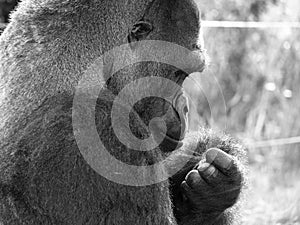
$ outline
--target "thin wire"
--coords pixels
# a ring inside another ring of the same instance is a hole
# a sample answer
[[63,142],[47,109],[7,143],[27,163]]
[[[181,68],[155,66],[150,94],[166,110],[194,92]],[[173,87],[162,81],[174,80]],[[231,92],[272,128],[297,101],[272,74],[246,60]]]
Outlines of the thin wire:
[[201,23],[203,27],[212,28],[265,28],[291,28],[300,28],[300,22],[260,22],[240,21],[207,21],[203,20]]
[[[300,28],[300,22],[261,22],[241,21],[210,21],[202,20],[201,23],[203,27],[212,28]],[[0,23],[0,28],[3,29],[8,25],[4,23]]]
[[270,140],[254,142],[246,141],[245,142],[248,147],[255,148],[261,148],[270,147],[279,146],[295,144],[300,144],[300,136],[296,137],[294,137],[279,139]]

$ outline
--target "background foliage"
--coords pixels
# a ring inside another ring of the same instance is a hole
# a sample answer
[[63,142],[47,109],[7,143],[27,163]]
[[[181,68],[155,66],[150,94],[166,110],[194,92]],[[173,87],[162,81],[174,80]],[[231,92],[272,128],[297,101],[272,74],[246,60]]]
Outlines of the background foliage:
[[[204,37],[206,46],[211,62],[207,70],[202,76],[210,77],[214,76],[221,87],[226,105],[226,110],[222,110],[222,98],[215,83],[210,84],[202,92],[194,86],[194,82],[187,82],[187,90],[197,101],[196,111],[202,118],[198,123],[209,126],[217,125],[221,129],[226,126],[226,131],[243,140],[249,147],[250,177],[249,199],[245,212],[244,220],[246,224],[300,224],[300,181],[299,177],[300,144],[271,146],[256,148],[251,147],[258,141],[264,140],[277,139],[300,136],[300,122],[299,118],[300,106],[300,68],[299,64],[300,56],[300,29],[286,27],[261,29],[247,28],[204,28]],[[246,1],[234,0],[219,1],[215,0],[198,0],[202,13],[202,19],[207,20],[252,21],[295,22],[299,21],[300,2],[291,0],[250,0]],[[199,85],[203,87],[203,79],[193,75],[194,80],[198,81]],[[208,111],[210,105],[212,112]],[[213,122],[210,115],[213,115]]]

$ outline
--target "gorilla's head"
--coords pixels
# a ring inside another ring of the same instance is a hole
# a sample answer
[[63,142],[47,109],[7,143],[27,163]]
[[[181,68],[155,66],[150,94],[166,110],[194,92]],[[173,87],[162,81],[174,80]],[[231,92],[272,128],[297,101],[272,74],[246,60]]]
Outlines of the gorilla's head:
[[[141,99],[132,106],[134,110],[139,116],[146,126],[153,130],[153,134],[156,139],[161,140],[160,134],[165,137],[161,143],[160,146],[163,151],[172,151],[182,145],[182,141],[187,129],[187,119],[188,105],[182,89],[183,83],[190,73],[197,72],[202,72],[205,66],[205,59],[200,41],[200,14],[198,8],[192,0],[154,0],[149,6],[144,15],[140,20],[135,22],[129,30],[127,40],[132,51],[135,52],[142,40],[153,40],[164,41],[189,50],[191,59],[187,65],[183,65],[184,68],[176,68],[175,66],[160,62],[148,61],[136,63],[120,71],[111,78],[108,83],[108,87],[117,95],[127,84],[135,82],[141,78],[150,77],[158,77],[165,78],[177,84],[175,88],[163,81],[158,83],[149,81],[141,86],[136,85],[135,88],[139,88],[141,93],[146,89],[153,88],[159,92],[165,92],[168,97],[169,101],[160,97],[148,96]],[[172,54],[178,54],[175,50]],[[154,118],[161,118],[159,121]]]

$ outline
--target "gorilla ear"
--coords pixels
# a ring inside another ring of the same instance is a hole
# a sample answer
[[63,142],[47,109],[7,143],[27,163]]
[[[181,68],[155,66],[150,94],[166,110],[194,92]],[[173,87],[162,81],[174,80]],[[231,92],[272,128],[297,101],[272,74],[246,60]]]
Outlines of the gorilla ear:
[[133,42],[139,41],[145,39],[153,30],[153,26],[150,22],[144,21],[140,21],[135,24],[134,24],[132,28],[129,32],[128,38],[128,42],[132,47]]

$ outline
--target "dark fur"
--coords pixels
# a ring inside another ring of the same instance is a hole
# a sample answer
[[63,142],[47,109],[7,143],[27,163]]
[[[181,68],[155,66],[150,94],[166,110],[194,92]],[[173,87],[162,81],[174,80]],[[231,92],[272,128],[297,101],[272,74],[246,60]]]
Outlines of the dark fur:
[[[154,185],[143,187],[135,187],[125,186],[111,182],[97,174],[83,159],[75,142],[72,125],[72,108],[74,89],[87,66],[104,52],[127,41],[128,29],[143,17],[150,0],[141,0],[124,4],[119,0],[99,1],[85,0],[62,1],[58,0],[24,0],[13,15],[12,21],[0,38],[0,119],[0,221],[3,225],[36,224],[150,224],[232,224],[236,209],[226,209],[233,205],[237,199],[227,201],[228,194],[222,199],[206,198],[207,205],[211,210],[199,210],[183,200],[179,186],[187,173],[202,158],[199,154],[183,170],[171,179],[171,187],[168,181]],[[195,45],[198,34],[199,24],[192,22],[189,29],[185,30],[176,29],[166,15],[177,7],[180,1],[181,7],[190,7],[190,1],[168,0],[157,0],[147,15],[148,20],[154,21],[154,26],[162,28],[163,33],[152,33],[146,38],[171,41],[192,49]],[[113,133],[108,115],[111,108],[111,101],[98,100],[96,111],[96,122],[99,135],[114,156],[131,164],[148,165],[164,158],[167,154],[157,150],[137,154],[119,143]],[[194,134],[187,138],[185,146],[176,152],[170,165],[184,157],[192,145],[198,145],[197,151],[201,154],[210,147],[218,147],[243,161],[244,157],[243,148],[227,136],[219,136],[201,129],[198,134]],[[166,69],[154,63],[148,63],[130,68],[131,73],[121,72],[113,77],[108,83],[108,88],[116,92],[129,82],[141,76],[149,73],[174,79],[170,68]],[[147,135],[137,117],[133,117],[132,122],[136,124],[136,134],[142,136]],[[165,109],[159,107],[150,113],[159,113]],[[190,14],[196,19],[188,21],[198,21],[197,14]],[[214,211],[216,205],[221,207]],[[242,181],[236,186],[241,187]],[[204,199],[199,196],[199,202]]]

